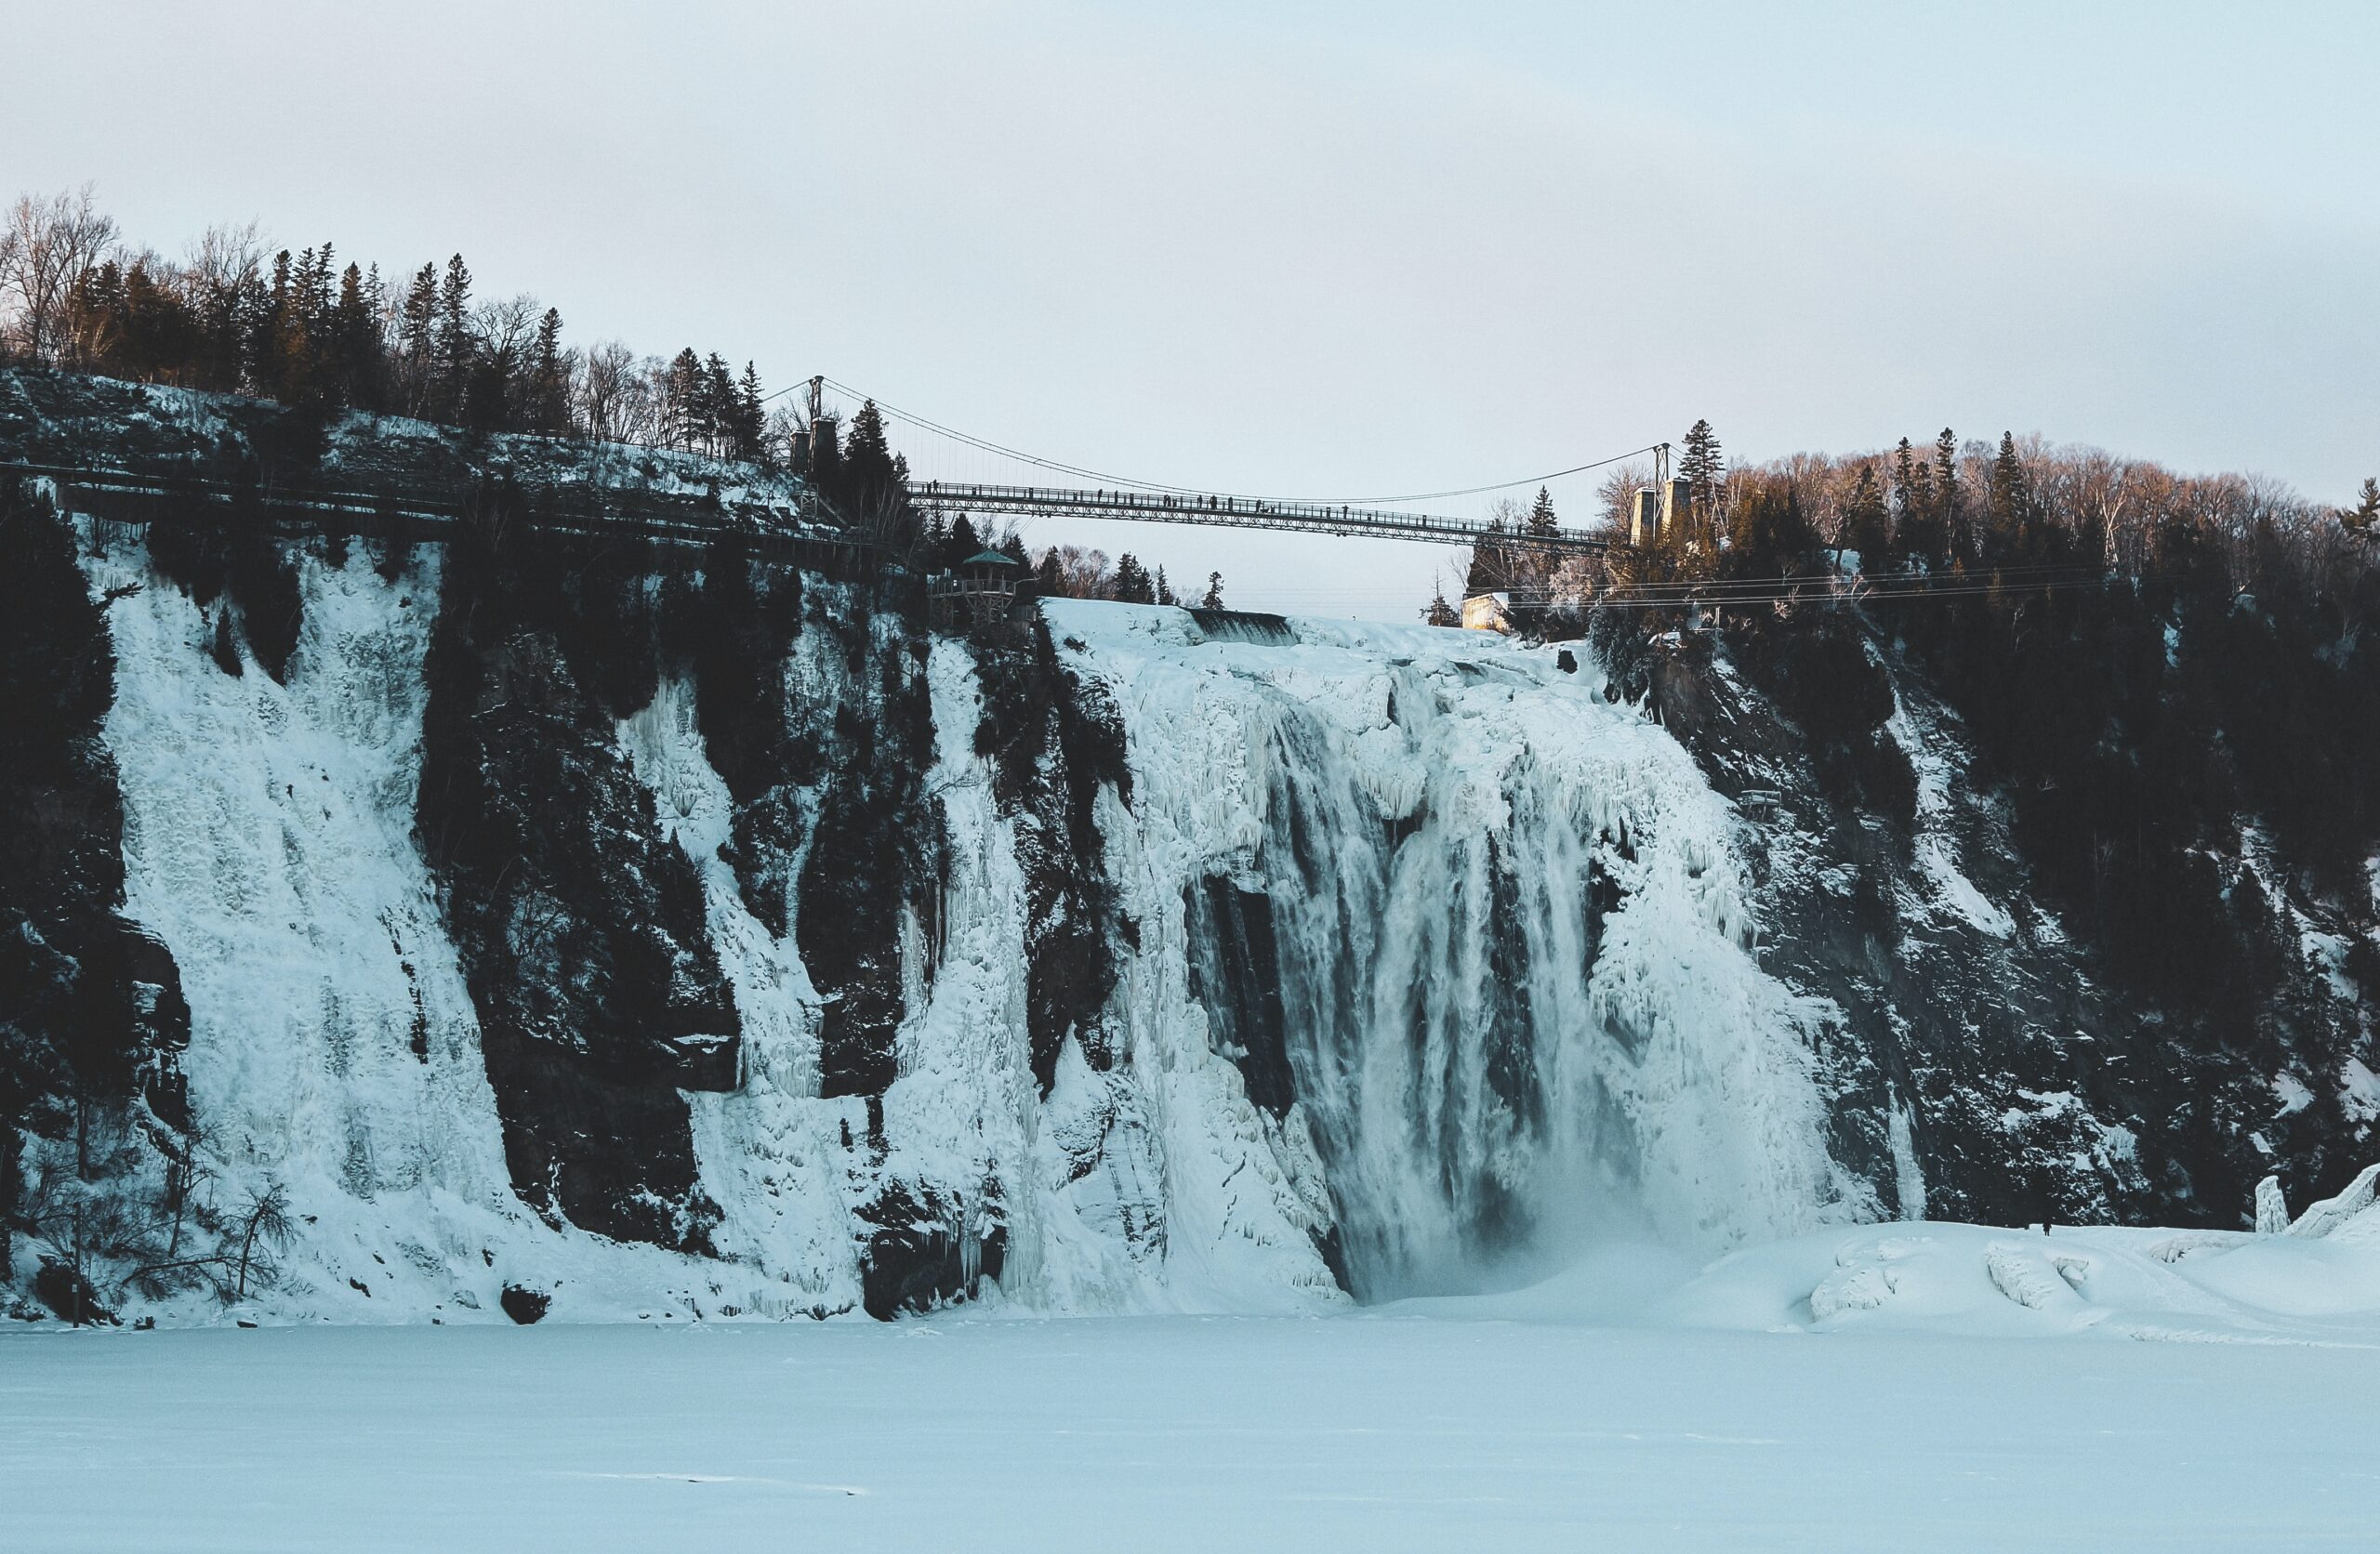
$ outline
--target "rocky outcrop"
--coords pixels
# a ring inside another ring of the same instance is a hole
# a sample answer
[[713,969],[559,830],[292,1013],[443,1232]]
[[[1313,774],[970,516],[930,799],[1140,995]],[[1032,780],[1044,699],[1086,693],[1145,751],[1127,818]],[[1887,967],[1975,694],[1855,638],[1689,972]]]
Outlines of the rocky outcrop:
[[450,553],[439,618],[423,671],[428,687],[417,821],[424,853],[438,874],[447,928],[461,955],[518,1193],[538,1210],[606,1235],[693,1251],[707,1250],[719,1209],[700,1190],[682,1090],[730,1090],[738,1083],[738,1015],[706,929],[704,898],[690,863],[661,831],[650,792],[639,783],[565,646],[576,609],[556,587],[573,559],[538,544],[497,504]]
[[[1765,967],[1832,1009],[1818,1030],[1833,1150],[1905,1214],[1998,1223],[2152,1220],[2231,1228],[2255,1180],[2280,1160],[2304,1183],[2321,1186],[2350,1165],[2372,1126],[2294,1101],[2279,1074],[2342,1073],[2360,1017],[2353,995],[2318,956],[2286,968],[2261,1016],[2234,1025],[2191,1001],[2175,1004],[2108,961],[2087,922],[2071,922],[2052,904],[2012,823],[2011,803],[1923,667],[1845,616],[1780,640],[1776,632],[1683,633],[1615,655],[1720,790],[1739,803],[1740,849],[1754,872]],[[2293,891],[2281,909],[2310,943],[2347,942],[2360,931],[2322,902]],[[2259,880],[2277,876],[2250,849],[2205,865],[2226,871],[2235,902],[2261,899]]]
[[1121,718],[1104,687],[1061,665],[1047,621],[1036,616],[1023,637],[1006,629],[979,633],[972,644],[985,704],[974,747],[989,763],[1000,811],[1014,825],[1014,844],[1026,886],[1027,1025],[1033,1072],[1046,1096],[1065,1042],[1077,1041],[1094,1071],[1110,1069],[1117,1060],[1117,1034],[1106,1006],[1116,985],[1118,949],[1137,935],[1133,922],[1118,913],[1096,810],[1104,788],[1129,808],[1132,788]]

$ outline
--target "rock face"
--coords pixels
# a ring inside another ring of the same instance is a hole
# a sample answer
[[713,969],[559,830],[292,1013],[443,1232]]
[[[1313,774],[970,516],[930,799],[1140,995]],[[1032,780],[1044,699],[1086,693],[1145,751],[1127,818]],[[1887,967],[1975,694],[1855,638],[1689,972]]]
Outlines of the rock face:
[[1765,968],[1831,1008],[1817,1029],[1833,1155],[1869,1179],[1901,1215],[1995,1223],[2149,1221],[2235,1228],[2259,1178],[2284,1164],[2294,1191],[2328,1191],[2347,1180],[2380,1117],[2371,1038],[2358,989],[2341,971],[2347,947],[2369,938],[2373,915],[2302,891],[2258,842],[2253,815],[2238,855],[2215,862],[2234,882],[2229,897],[2266,912],[2260,878],[2273,890],[2275,928],[2298,953],[2273,968],[2273,989],[2250,1021],[2172,1000],[2110,970],[2089,931],[2055,910],[2014,836],[2007,792],[1984,778],[1967,732],[1920,666],[1886,642],[1845,635],[1869,705],[1846,718],[1838,704],[1817,716],[1794,705],[1792,671],[1711,636],[1667,639],[1619,670],[1744,814],[1738,848],[1751,873]]
[[[1889,651],[1849,637],[1771,660],[1691,639],[1640,653],[1531,647],[1490,635],[1057,601],[1024,635],[932,636],[901,593],[793,572],[739,553],[543,541],[497,494],[452,543],[411,548],[194,533],[160,541],[90,519],[9,518],[6,659],[0,776],[20,825],[0,843],[7,979],[4,1284],[20,1313],[473,1320],[892,1314],[992,1294],[1046,1310],[1293,1310],[1520,1277],[1598,1235],[1650,1233],[1705,1251],[1827,1222],[1924,1214],[2008,1220],[2140,1218],[2233,1227],[2271,1148],[2300,1202],[2339,1192],[2380,1104],[2354,991],[2309,962],[2290,996],[2365,1044],[2318,1071],[2286,1034],[2167,1050],[2158,1008],[2120,990],[2040,896],[1950,711]],[[2335,1078],[2328,1097],[2299,1100],[2281,1073]]]
[[693,863],[661,829],[655,808],[565,644],[582,636],[562,626],[580,599],[559,599],[542,578],[568,569],[573,558],[534,549],[518,533],[501,545],[480,538],[451,547],[438,615],[422,668],[427,690],[416,823],[469,991],[515,1190],[540,1213],[606,1236],[706,1253],[719,1209],[700,1190],[685,1090],[733,1090],[738,1082],[739,1018],[707,928],[704,897]]

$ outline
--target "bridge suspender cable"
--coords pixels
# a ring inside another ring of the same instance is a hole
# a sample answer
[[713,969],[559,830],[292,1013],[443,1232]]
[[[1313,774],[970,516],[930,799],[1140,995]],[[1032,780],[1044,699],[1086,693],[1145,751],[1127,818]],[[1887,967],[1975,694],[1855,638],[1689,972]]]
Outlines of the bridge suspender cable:
[[1660,450],[1666,443],[1656,443],[1542,474],[1465,488],[1392,495],[1307,497],[1262,497],[1123,477],[1043,457],[980,438],[898,407],[823,374],[818,380],[849,397],[874,403],[879,413],[972,447],[1051,470],[1114,486],[1182,496],[1226,498],[1236,502],[1270,502],[1301,507],[1380,506],[1451,498],[1523,488],[1615,465]]

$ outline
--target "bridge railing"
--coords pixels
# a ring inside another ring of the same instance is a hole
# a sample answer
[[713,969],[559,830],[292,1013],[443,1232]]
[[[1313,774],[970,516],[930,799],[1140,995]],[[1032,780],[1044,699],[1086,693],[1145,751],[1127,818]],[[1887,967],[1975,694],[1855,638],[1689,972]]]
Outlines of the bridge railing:
[[912,505],[931,510],[1070,517],[1266,529],[1469,545],[1490,539],[1546,549],[1598,553],[1609,547],[1606,537],[1565,529],[1547,535],[1521,533],[1482,521],[1420,513],[1243,497],[1095,488],[1056,488],[919,481],[908,487]]

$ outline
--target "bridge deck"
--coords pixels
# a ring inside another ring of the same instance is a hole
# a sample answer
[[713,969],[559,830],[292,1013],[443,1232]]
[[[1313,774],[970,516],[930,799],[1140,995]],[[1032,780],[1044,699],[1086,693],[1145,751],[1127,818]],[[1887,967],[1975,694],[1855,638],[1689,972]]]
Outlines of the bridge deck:
[[923,509],[980,514],[1123,520],[1387,538],[1469,546],[1486,538],[1503,538],[1547,549],[1599,554],[1609,547],[1607,537],[1568,530],[1527,537],[1479,521],[1425,514],[1235,497],[1182,495],[1127,490],[1096,490],[919,481],[909,486],[912,504]]

